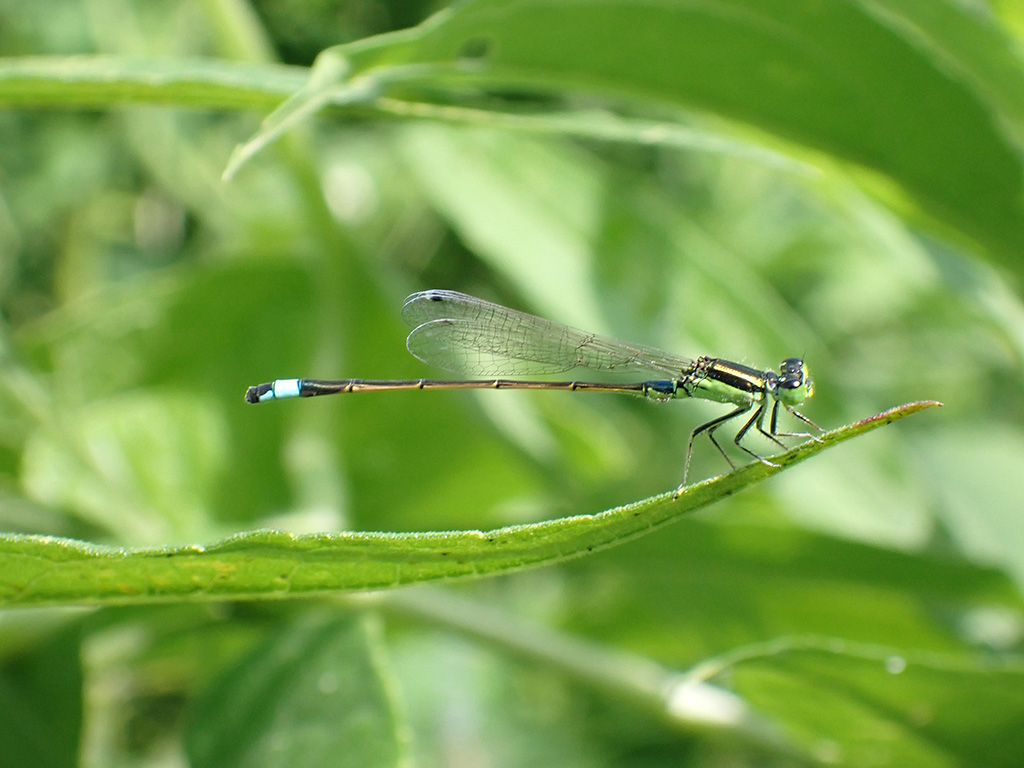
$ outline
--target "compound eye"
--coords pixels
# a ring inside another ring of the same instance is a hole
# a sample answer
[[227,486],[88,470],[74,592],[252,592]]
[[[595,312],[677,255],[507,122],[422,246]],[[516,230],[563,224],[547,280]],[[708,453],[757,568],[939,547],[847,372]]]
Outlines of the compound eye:
[[803,386],[804,382],[804,364],[802,359],[796,358],[787,358],[781,363],[780,367],[779,386],[784,389],[797,389]]

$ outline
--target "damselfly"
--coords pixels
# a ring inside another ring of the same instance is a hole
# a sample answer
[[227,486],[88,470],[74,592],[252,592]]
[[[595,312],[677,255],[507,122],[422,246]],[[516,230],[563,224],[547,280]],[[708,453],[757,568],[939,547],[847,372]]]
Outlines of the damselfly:
[[807,432],[778,431],[779,406],[815,430],[821,428],[794,409],[813,394],[813,382],[801,358],[785,358],[777,373],[706,355],[692,359],[586,332],[461,293],[444,290],[430,290],[409,295],[402,310],[402,317],[413,329],[406,340],[409,352],[424,362],[449,370],[487,377],[539,375],[563,372],[578,368],[614,372],[638,372],[661,377],[629,383],[573,381],[537,381],[502,378],[455,380],[280,379],[248,388],[245,398],[248,403],[342,393],[413,389],[555,389],[578,392],[630,393],[658,401],[687,397],[700,398],[734,406],[732,410],[698,426],[690,433],[681,488],[686,484],[695,438],[704,433],[733,468],[735,464],[715,437],[715,431],[725,423],[750,414],[732,439],[737,447],[765,465],[777,466],[742,442],[752,429],[784,449],[781,437],[815,437]]

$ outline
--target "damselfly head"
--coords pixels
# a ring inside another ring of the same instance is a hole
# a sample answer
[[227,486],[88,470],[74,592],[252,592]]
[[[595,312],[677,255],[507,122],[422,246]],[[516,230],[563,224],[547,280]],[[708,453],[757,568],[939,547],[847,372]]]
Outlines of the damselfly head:
[[813,395],[813,381],[802,359],[798,358],[786,358],[780,365],[778,377],[778,384],[777,397],[784,405],[792,407],[800,404]]

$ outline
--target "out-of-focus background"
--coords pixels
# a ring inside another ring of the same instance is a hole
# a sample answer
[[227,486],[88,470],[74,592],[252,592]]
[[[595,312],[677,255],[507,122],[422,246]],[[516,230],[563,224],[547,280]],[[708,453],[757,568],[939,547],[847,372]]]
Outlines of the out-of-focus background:
[[[700,69],[701,84],[671,103],[631,85],[631,67],[658,71],[647,4],[634,37],[625,4],[600,4],[616,23],[572,34],[556,28],[563,3],[475,3],[504,55],[502,33],[533,11],[538,39],[563,33],[565,49],[591,43],[623,76],[612,94],[609,73],[573,72],[592,91],[544,88],[543,76],[577,57],[540,61],[505,91],[439,77],[387,95],[436,106],[571,117],[572,131],[435,113],[422,121],[377,107],[323,110],[221,181],[228,158],[271,109],[206,109],[169,97],[164,105],[19,99],[0,91],[0,529],[130,546],[209,542],[245,529],[406,531],[491,528],[601,510],[676,487],[690,429],[723,410],[711,404],[554,393],[403,391],[246,406],[245,387],[276,378],[410,378],[443,376],[407,354],[399,309],[411,291],[451,287],[580,327],[687,355],[711,354],[767,368],[792,355],[805,357],[817,386],[803,413],[830,428],[914,399],[940,399],[945,405],[848,444],[652,536],[568,565],[452,588],[466,617],[483,605],[543,644],[546,632],[676,670],[736,652],[721,680],[770,723],[765,740],[669,718],[471,631],[439,609],[397,608],[337,628],[320,603],[0,613],[0,765],[258,765],[386,765],[414,758],[420,765],[785,765],[791,760],[847,765],[950,765],[982,753],[986,765],[1016,765],[1024,752],[1020,667],[1024,570],[1024,309],[1021,302],[1024,244],[1024,18],[1015,2],[783,3],[769,11],[739,0],[707,9],[709,38],[663,66]],[[443,2],[51,2],[0,2],[0,56],[110,54],[115,62],[212,58],[309,66],[322,48],[420,24]],[[304,668],[296,644],[324,636],[329,661],[357,647],[376,692],[325,708],[303,698],[318,681],[326,698],[340,686]],[[638,129],[610,141],[609,112],[676,131],[678,147]],[[353,711],[387,724],[379,753],[359,738]],[[727,468],[711,447],[699,444],[692,471],[699,479]],[[267,705],[248,722],[223,716],[256,692]],[[793,99],[735,85],[756,71]],[[294,720],[271,749],[258,740],[284,712]],[[780,734],[807,749],[796,756],[777,746]],[[240,670],[272,667],[257,684]],[[358,763],[337,755],[353,742]],[[688,4],[658,3],[671,16]]]

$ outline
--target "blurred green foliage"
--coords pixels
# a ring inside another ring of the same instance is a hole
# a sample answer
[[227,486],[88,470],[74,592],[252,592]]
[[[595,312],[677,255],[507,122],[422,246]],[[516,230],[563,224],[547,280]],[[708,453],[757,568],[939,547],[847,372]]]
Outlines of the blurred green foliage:
[[[485,0],[456,6],[411,32],[366,39],[420,23],[439,5],[402,2],[264,3],[92,0],[82,4],[0,2],[0,182],[0,529],[130,546],[205,543],[248,529],[409,531],[486,528],[597,511],[676,487],[689,433],[715,406],[537,393],[412,392],[245,406],[245,386],[285,376],[400,378],[433,375],[405,352],[398,310],[406,293],[429,287],[455,288],[582,327],[688,354],[713,354],[769,367],[793,353],[807,358],[818,388],[804,411],[824,427],[851,422],[896,404],[930,397],[947,405],[842,447],[672,528],[570,564],[438,591],[405,590],[366,605],[359,600],[0,612],[0,765],[225,765],[396,765],[407,759],[422,765],[1019,765],[1023,755],[1024,487],[1024,311],[1020,298],[1024,244],[1024,18],[1015,2],[731,0],[715,4]],[[300,92],[278,115],[304,117],[224,182],[221,176],[237,144],[277,134],[259,121],[305,77],[318,52],[338,43],[349,73]],[[725,469],[708,449],[694,460],[700,477]]]

